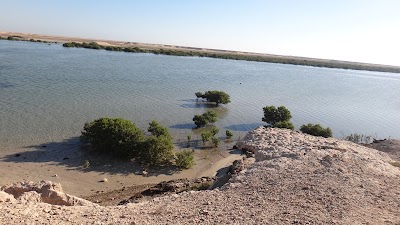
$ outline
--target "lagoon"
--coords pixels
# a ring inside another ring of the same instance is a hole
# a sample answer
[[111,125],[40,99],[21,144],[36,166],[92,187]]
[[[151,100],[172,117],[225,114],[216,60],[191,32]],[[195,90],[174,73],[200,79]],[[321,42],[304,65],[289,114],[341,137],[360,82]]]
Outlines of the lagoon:
[[207,105],[198,103],[194,94],[198,91],[215,90],[223,90],[231,95],[231,103],[217,108],[221,118],[215,125],[221,130],[219,137],[224,135],[225,128],[234,131],[236,138],[242,137],[247,131],[263,124],[261,120],[263,115],[262,108],[267,105],[285,105],[292,113],[292,121],[297,129],[303,124],[311,122],[331,127],[335,137],[341,138],[352,133],[372,135],[376,138],[400,138],[400,74],[325,68],[193,57],[184,57],[135,53],[114,52],[99,50],[65,48],[60,45],[0,40],[0,147],[19,147],[60,141],[73,137],[79,136],[84,123],[100,117],[121,117],[132,120],[139,128],[146,129],[149,122],[154,119],[169,127],[176,140],[185,139],[188,134],[192,134],[193,116],[208,111]]

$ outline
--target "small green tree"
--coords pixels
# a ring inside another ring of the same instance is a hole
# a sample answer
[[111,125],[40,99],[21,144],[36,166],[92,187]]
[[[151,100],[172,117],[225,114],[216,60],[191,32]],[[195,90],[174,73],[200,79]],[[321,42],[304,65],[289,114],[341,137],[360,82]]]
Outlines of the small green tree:
[[195,115],[193,118],[193,120],[196,126],[199,127],[206,126],[204,125],[208,124],[208,120],[202,115]]
[[201,135],[201,137],[204,145],[207,141],[209,141],[212,136],[210,132],[206,131],[204,132],[202,132]]
[[108,153],[115,156],[124,157],[132,157],[138,154],[141,145],[144,140],[144,135],[142,131],[135,126],[131,121],[120,118],[100,118],[90,122],[85,123],[81,136],[81,140],[89,142],[92,150],[101,153]]
[[175,162],[176,166],[180,167],[181,168],[188,169],[192,167],[193,167],[194,163],[194,151],[189,149],[186,149],[177,153],[176,154],[176,158]]
[[212,137],[212,139],[211,140],[215,147],[218,147],[221,142],[221,140],[217,137]]
[[161,135],[162,136],[152,136],[146,139],[146,140],[143,145],[140,156],[144,163],[149,164],[147,165],[158,166],[168,164],[170,164],[174,157],[173,148],[173,144],[171,139],[172,138]]
[[197,98],[202,98],[203,97],[203,93],[199,92],[196,92],[195,94]]
[[216,112],[212,111],[206,111],[208,112],[201,114],[203,115],[195,115],[193,118],[193,120],[197,127],[201,127],[207,125],[208,123],[212,123],[217,121],[217,116]]
[[202,114],[202,115],[209,123],[213,123],[217,121],[217,113],[214,111],[208,111]]
[[[222,91],[213,90],[215,91],[207,91],[199,97],[207,99],[208,102],[213,102],[217,104],[215,105],[223,104],[227,104],[231,102],[229,94],[226,93]],[[201,94],[201,92],[197,92],[196,95],[197,97],[197,94]]]
[[263,108],[264,114],[264,118],[263,116],[262,121],[268,123],[272,126],[275,126],[275,123],[279,122],[288,121],[292,118],[290,111],[284,106],[281,106],[277,108],[274,106],[267,106]]
[[233,136],[233,134],[230,130],[226,130],[226,134],[227,138],[232,138]]
[[329,127],[325,128],[324,128],[319,124],[312,124],[310,123],[306,125],[302,125],[300,128],[300,131],[304,133],[306,133],[315,136],[321,136],[326,138],[331,137],[332,137],[332,132],[330,128]]
[[217,127],[212,127],[212,129],[210,131],[211,135],[214,136],[217,134],[218,134],[219,130]]

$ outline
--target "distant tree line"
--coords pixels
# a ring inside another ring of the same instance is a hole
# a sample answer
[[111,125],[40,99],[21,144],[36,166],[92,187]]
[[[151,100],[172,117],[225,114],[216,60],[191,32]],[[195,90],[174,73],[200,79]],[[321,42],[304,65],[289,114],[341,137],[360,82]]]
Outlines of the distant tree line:
[[40,40],[36,40],[31,38],[32,39],[26,39],[21,36],[12,36],[4,37],[0,36],[0,40],[4,40],[17,41],[24,41],[31,42],[48,43],[58,43],[56,42],[52,42]]
[[[114,51],[138,53],[149,53],[165,55],[184,56],[204,57],[225,59],[250,61],[297,65],[332,68],[337,68],[359,70],[375,71],[396,73],[400,73],[400,68],[395,66],[386,66],[362,64],[350,62],[334,61],[323,61],[315,59],[305,59],[295,58],[279,57],[263,55],[247,55],[238,53],[224,52],[214,52],[198,51],[184,50],[162,49],[144,49],[136,47],[130,47],[108,46],[100,45],[94,42],[87,43],[67,42],[62,45],[65,47],[70,47],[94,49],[102,49],[110,51]],[[53,43],[58,43],[31,39],[25,39],[20,36],[12,36],[4,37],[0,36],[0,40],[28,41],[32,42]]]
[[115,51],[139,53],[149,53],[165,55],[182,56],[191,56],[200,57],[217,58],[235,60],[253,61],[260,62],[264,62],[286,64],[310,66],[320,67],[335,68],[376,71],[387,72],[400,73],[400,68],[396,67],[384,67],[377,65],[371,65],[355,64],[350,62],[330,61],[325,61],[309,59],[298,59],[294,58],[278,57],[262,55],[253,55],[237,54],[233,53],[197,51],[185,50],[163,49],[146,49],[135,47],[128,47],[108,46],[100,45],[94,42],[86,43],[68,42],[63,44],[64,47],[86,48],[93,49],[102,49],[110,51]]

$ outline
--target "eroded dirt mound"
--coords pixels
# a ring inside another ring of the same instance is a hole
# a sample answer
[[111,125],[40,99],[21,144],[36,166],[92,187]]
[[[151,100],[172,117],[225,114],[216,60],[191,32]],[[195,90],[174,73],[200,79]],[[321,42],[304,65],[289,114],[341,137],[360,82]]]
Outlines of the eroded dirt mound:
[[92,205],[94,204],[86,200],[73,196],[64,193],[62,189],[61,184],[48,181],[43,181],[36,183],[35,182],[23,181],[23,182],[11,184],[0,188],[0,190],[4,193],[0,195],[3,196],[7,199],[6,193],[8,194],[8,198],[12,195],[12,199],[8,201],[13,201],[17,200],[23,203],[37,203],[41,202],[50,204],[54,205],[77,206],[83,206]]
[[372,143],[365,146],[372,148],[387,153],[393,160],[400,161],[400,140],[396,140],[392,139],[388,140],[384,139],[386,140],[381,140],[374,143]]

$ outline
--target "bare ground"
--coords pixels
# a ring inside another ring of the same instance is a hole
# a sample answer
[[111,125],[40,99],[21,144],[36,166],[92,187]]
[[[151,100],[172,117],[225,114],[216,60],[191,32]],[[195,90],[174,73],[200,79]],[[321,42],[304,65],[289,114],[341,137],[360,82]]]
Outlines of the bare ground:
[[188,192],[155,199],[142,203],[108,207],[96,206],[54,206],[42,203],[36,203],[29,206],[10,202],[0,203],[0,219],[3,223],[42,224],[234,224],[400,224],[400,169],[390,164],[393,159],[388,154],[356,144],[331,138],[320,138],[282,129],[267,129],[262,127],[249,133],[240,144],[241,148],[254,149],[257,162],[241,173],[232,177],[229,183],[218,189],[210,191]]

